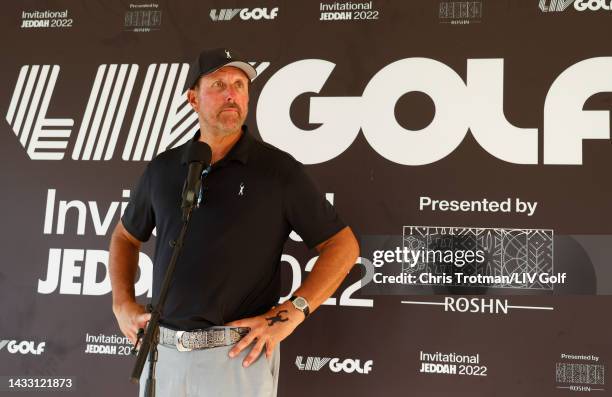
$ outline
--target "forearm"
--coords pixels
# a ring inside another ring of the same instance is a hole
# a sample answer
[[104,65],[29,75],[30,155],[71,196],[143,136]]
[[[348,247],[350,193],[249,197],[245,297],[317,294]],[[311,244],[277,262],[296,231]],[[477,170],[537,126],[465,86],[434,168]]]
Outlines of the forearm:
[[359,254],[359,248],[356,240],[351,230],[347,227],[341,231],[332,239],[320,247],[320,254],[312,270],[307,278],[295,292],[294,295],[305,297],[308,302],[311,313],[336,291],[355,263]]
[[[356,240],[350,228],[346,227],[326,241],[317,246],[319,256],[309,276],[294,294],[307,299],[311,313],[334,293],[355,263],[359,253],[359,248]],[[288,300],[281,305],[273,307],[267,312],[259,316],[233,321],[225,325],[232,326],[249,327],[250,331],[229,353],[230,357],[234,357],[251,343],[256,343],[243,362],[243,365],[248,366],[257,358],[264,347],[267,357],[271,357],[273,351],[276,345],[290,335],[299,324],[304,321],[304,314],[291,304]]]
[[115,310],[124,303],[129,302],[135,302],[135,294],[134,285],[138,267],[138,263],[139,247],[132,242],[120,233],[122,226],[119,224],[112,236],[109,252],[109,271],[112,289],[113,310]]

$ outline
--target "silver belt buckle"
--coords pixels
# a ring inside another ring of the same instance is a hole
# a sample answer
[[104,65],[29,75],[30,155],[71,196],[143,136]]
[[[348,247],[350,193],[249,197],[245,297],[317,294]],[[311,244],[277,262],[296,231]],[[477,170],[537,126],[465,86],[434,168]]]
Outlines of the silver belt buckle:
[[182,337],[185,332],[186,331],[176,331],[175,338],[175,344],[178,351],[186,352],[187,351],[192,351],[192,349],[184,346],[182,343]]

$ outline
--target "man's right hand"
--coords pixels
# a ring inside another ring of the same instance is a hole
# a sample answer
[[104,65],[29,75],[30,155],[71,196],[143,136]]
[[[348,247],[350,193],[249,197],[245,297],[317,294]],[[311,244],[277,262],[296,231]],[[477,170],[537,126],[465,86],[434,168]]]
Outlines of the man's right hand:
[[139,328],[146,328],[146,323],[150,320],[151,314],[147,312],[144,306],[134,302],[126,302],[113,310],[114,313],[122,333],[135,345],[137,338],[137,333]]

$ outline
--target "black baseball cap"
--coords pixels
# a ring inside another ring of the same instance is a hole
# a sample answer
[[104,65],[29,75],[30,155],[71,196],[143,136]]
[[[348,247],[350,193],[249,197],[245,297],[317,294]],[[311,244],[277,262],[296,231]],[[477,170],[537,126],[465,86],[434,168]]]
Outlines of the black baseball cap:
[[256,77],[257,73],[255,69],[248,63],[236,52],[228,48],[216,48],[202,51],[196,59],[191,64],[187,78],[185,82],[185,90],[192,88],[202,75],[211,73],[219,69],[224,66],[232,66],[241,69],[251,81]]

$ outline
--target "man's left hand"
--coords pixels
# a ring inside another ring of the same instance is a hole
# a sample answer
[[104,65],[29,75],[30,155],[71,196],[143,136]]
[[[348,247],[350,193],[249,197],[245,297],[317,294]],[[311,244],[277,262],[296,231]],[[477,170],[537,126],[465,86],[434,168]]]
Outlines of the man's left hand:
[[252,343],[255,342],[253,347],[243,362],[243,366],[247,367],[258,358],[263,348],[265,347],[266,358],[270,358],[276,345],[290,335],[294,330],[304,319],[304,314],[295,308],[291,302],[287,301],[281,305],[272,308],[266,313],[262,315],[230,322],[224,325],[230,326],[243,327],[250,327],[250,332],[246,335],[230,350],[229,355],[231,358],[235,357]]

